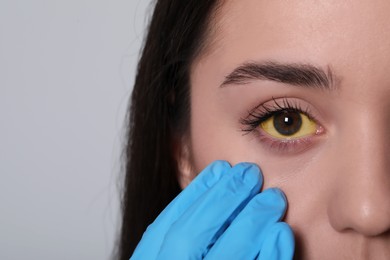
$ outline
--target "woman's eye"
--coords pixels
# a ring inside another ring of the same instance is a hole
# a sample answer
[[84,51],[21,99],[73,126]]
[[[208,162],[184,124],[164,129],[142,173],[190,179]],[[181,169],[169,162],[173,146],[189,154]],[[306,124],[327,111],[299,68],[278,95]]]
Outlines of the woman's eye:
[[264,131],[271,136],[275,138],[282,139],[288,139],[299,138],[315,134],[317,130],[318,126],[316,122],[312,120],[306,115],[301,112],[295,111],[283,110],[274,113],[271,117],[261,123],[259,127]]

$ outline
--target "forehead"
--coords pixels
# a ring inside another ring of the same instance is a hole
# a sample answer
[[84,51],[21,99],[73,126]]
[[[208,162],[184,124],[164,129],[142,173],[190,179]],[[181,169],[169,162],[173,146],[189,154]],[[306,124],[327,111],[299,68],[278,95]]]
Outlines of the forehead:
[[328,0],[319,1],[307,0],[225,0],[210,24],[213,31],[210,48],[204,55],[199,57],[198,61],[211,60],[216,73],[220,72],[221,76],[243,62],[261,60],[277,60],[283,62],[305,62],[323,66],[331,65],[344,74],[353,73],[365,79],[367,75],[374,76],[388,75],[387,69],[390,64],[390,1],[382,0],[360,0],[350,1]]
[[211,24],[215,28],[212,42],[214,43],[211,49],[215,51],[229,51],[233,50],[242,57],[246,55],[253,57],[254,51],[261,54],[266,53],[276,54],[292,50],[305,53],[307,57],[321,54],[322,49],[327,48],[322,52],[342,48],[348,48],[352,51],[365,50],[367,55],[370,48],[375,47],[375,52],[382,51],[389,52],[390,36],[390,1],[382,0],[362,0],[350,1],[328,0],[319,1],[305,0],[274,0],[270,1],[252,0],[242,0],[238,1],[230,0],[224,2]]

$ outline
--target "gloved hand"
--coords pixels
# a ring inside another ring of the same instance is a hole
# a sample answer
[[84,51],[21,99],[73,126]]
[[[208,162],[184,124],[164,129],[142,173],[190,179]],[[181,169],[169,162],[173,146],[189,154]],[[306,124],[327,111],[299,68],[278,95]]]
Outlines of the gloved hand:
[[286,208],[286,199],[283,193],[277,188],[271,188],[259,193],[263,180],[259,168],[253,163],[240,163],[232,167],[225,161],[215,161],[206,168],[170,203],[147,229],[130,259],[137,260],[172,259],[259,259],[292,259],[294,250],[294,238],[291,228],[284,222],[280,222],[284,215]]

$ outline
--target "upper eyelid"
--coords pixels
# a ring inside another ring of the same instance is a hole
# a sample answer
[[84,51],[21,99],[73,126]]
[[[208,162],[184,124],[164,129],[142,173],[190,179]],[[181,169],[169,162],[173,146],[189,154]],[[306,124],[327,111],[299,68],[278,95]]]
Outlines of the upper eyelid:
[[[305,114],[311,120],[322,126],[321,122],[318,119],[318,113],[312,111],[316,110],[311,108],[314,106],[305,101],[306,104],[305,106],[299,103],[304,101],[299,101],[299,99],[294,97],[282,97],[278,98],[272,97],[272,99],[266,102],[257,105],[248,111],[246,116],[240,119],[240,124],[248,127],[245,129],[241,129],[246,134],[254,130],[258,125],[254,125],[261,122],[255,121],[256,119],[258,120],[260,116],[264,117],[267,113],[269,114],[262,122],[273,116],[272,114],[282,110],[291,109],[298,111]],[[249,123],[252,122],[252,125]]]
[[[302,112],[306,114],[311,114],[310,110],[308,106],[306,106],[306,109],[304,109],[298,104],[291,101],[290,102],[288,98],[281,98],[283,103],[283,105],[280,105],[278,101],[273,96],[272,98],[272,102],[273,102],[271,105],[267,105],[268,102],[260,104],[250,111],[252,111],[253,112],[261,108],[265,110],[267,112],[276,112],[282,110],[290,109],[295,110]],[[271,107],[272,106],[271,110],[269,107]]]

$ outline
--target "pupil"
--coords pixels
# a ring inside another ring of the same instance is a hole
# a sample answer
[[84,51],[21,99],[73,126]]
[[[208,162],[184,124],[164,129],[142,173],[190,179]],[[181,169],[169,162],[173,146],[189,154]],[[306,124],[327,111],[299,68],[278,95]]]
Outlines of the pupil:
[[301,127],[302,123],[302,119],[300,115],[300,113],[293,111],[281,111],[274,115],[274,126],[277,131],[282,135],[288,136],[293,135],[299,131]]

